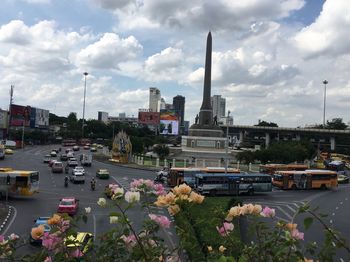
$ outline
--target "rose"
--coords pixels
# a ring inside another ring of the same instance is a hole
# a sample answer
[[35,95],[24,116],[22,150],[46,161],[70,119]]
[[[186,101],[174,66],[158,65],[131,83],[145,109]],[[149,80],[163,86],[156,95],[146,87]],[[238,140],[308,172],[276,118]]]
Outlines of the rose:
[[118,216],[110,216],[110,224],[117,224],[118,220]]
[[58,224],[61,219],[61,216],[57,214],[55,214],[50,218],[49,218],[47,223],[50,225],[54,225]]
[[140,194],[139,192],[135,192],[129,191],[125,193],[125,199],[128,203],[132,203],[140,201]]
[[270,207],[265,207],[260,214],[261,216],[265,217],[269,217],[273,218],[275,215],[275,209],[269,208]]
[[304,240],[304,233],[299,231],[297,230],[299,229],[293,229],[291,233],[292,238],[294,238],[296,240]]
[[174,216],[175,215],[180,211],[180,207],[176,204],[177,205],[172,205],[168,207],[168,211],[170,215]]
[[31,237],[36,240],[40,239],[43,236],[45,229],[44,225],[39,225],[38,227],[34,228],[32,228],[31,233]]
[[216,228],[219,233],[221,236],[225,236],[229,235],[230,232],[234,229],[234,225],[231,223],[224,222],[222,227],[219,228],[218,225]]
[[106,199],[104,198],[99,198],[99,200],[97,202],[98,205],[102,207],[106,206]]
[[170,227],[170,223],[171,223],[169,219],[165,216],[152,214],[149,214],[150,219],[160,225],[161,227],[168,228]]

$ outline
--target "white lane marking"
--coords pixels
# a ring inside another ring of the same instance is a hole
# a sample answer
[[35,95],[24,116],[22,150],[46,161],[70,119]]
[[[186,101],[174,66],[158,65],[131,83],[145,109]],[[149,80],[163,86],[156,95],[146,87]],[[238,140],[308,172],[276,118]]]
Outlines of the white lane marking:
[[342,257],[341,259],[340,257],[339,261],[341,262],[345,262]]
[[94,236],[98,236],[96,234],[96,218],[94,214],[93,217],[93,224]]
[[335,213],[332,213],[332,216],[335,216]]
[[297,213],[295,212],[297,211],[288,205],[285,206],[289,209],[294,213]]
[[336,211],[338,208],[340,207],[336,207]]
[[343,203],[344,202],[340,202],[341,206]]
[[348,198],[345,198],[345,200],[348,200]]
[[276,206],[276,208],[280,210],[288,219],[292,220],[292,216],[291,216],[286,212],[279,206]]
[[119,182],[115,177],[111,176],[112,179],[119,185],[126,190],[128,189],[123,185],[121,185],[123,184]]
[[335,248],[336,246],[336,245],[332,240],[332,244]]
[[3,235],[6,235],[7,232],[10,227],[13,223],[17,215],[17,211],[15,207],[11,206],[9,206],[13,209],[14,213],[13,216],[11,220],[8,224],[5,230],[4,231]]

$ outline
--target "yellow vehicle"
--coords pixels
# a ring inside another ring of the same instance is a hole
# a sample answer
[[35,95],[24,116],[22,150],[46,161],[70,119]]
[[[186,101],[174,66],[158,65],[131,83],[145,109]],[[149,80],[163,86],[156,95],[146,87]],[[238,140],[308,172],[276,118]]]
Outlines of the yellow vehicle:
[[84,232],[77,232],[77,233],[76,237],[72,235],[65,239],[65,242],[68,249],[73,249],[77,248],[84,254],[85,254],[93,248],[93,245],[94,237],[92,233]]
[[35,171],[15,170],[11,168],[0,168],[0,195],[11,195],[30,196],[38,192],[39,188],[39,172]]
[[273,185],[282,189],[325,189],[334,187],[338,187],[337,173],[329,170],[324,170],[310,169],[303,171],[277,171],[273,176]]
[[295,170],[304,170],[308,169],[308,167],[307,165],[299,164],[268,164],[264,165],[260,165],[259,168],[259,172],[262,173],[273,175],[276,171],[280,171]]
[[[167,184],[172,187],[185,183],[192,187],[193,185],[194,187],[195,180],[195,176],[196,174],[205,173],[213,173],[211,174],[220,173],[225,173],[225,168],[219,167],[207,167],[205,168],[171,168],[167,176]],[[239,169],[232,168],[228,168],[226,173],[240,173]]]
[[5,157],[5,146],[1,144],[0,145],[0,159],[4,159]]
[[5,154],[10,155],[11,155],[15,152],[11,149],[7,148],[6,150],[5,148]]

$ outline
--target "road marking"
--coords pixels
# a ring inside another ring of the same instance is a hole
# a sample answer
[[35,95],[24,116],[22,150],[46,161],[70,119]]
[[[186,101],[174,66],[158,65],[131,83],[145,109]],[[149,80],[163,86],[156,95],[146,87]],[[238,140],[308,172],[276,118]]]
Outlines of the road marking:
[[340,207],[336,207],[336,211],[338,208]]
[[333,222],[333,220],[330,220],[331,225]]
[[340,202],[341,206],[343,203],[344,202]]
[[335,216],[335,213],[332,213],[332,216]]
[[348,200],[348,198],[345,198],[345,200]]
[[335,248],[336,246],[336,245],[332,240],[332,244]]
[[17,211],[15,207],[11,206],[9,206],[13,209],[14,213],[14,214],[11,220],[8,224],[5,230],[4,231],[3,235],[6,235],[7,232],[10,227],[14,221],[17,215]]
[[288,205],[285,206],[289,209],[294,213],[297,213],[295,212],[297,211]]
[[93,225],[94,235],[96,238],[96,219],[94,214],[93,216]]
[[339,258],[340,262],[344,262],[344,261],[341,257],[340,260]]
[[292,220],[292,216],[291,216],[286,212],[279,206],[276,206],[276,208],[280,210],[288,219]]

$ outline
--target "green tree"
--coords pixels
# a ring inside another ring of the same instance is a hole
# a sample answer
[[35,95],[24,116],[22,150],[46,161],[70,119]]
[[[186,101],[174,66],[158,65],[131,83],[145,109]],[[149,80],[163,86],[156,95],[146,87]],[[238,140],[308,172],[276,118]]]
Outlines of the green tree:
[[254,126],[259,126],[274,127],[278,127],[278,125],[276,123],[264,121],[260,121],[257,125]]
[[155,146],[153,150],[156,154],[157,153],[160,158],[163,159],[169,155],[170,151],[168,146],[164,144],[160,144],[156,146]]
[[348,126],[344,123],[342,118],[334,118],[330,121],[327,120],[326,128],[328,129],[345,130]]
[[250,165],[248,164],[254,162],[255,158],[255,153],[250,151],[242,151],[244,152],[239,152],[237,155],[237,160],[239,160],[239,161],[248,165]]

